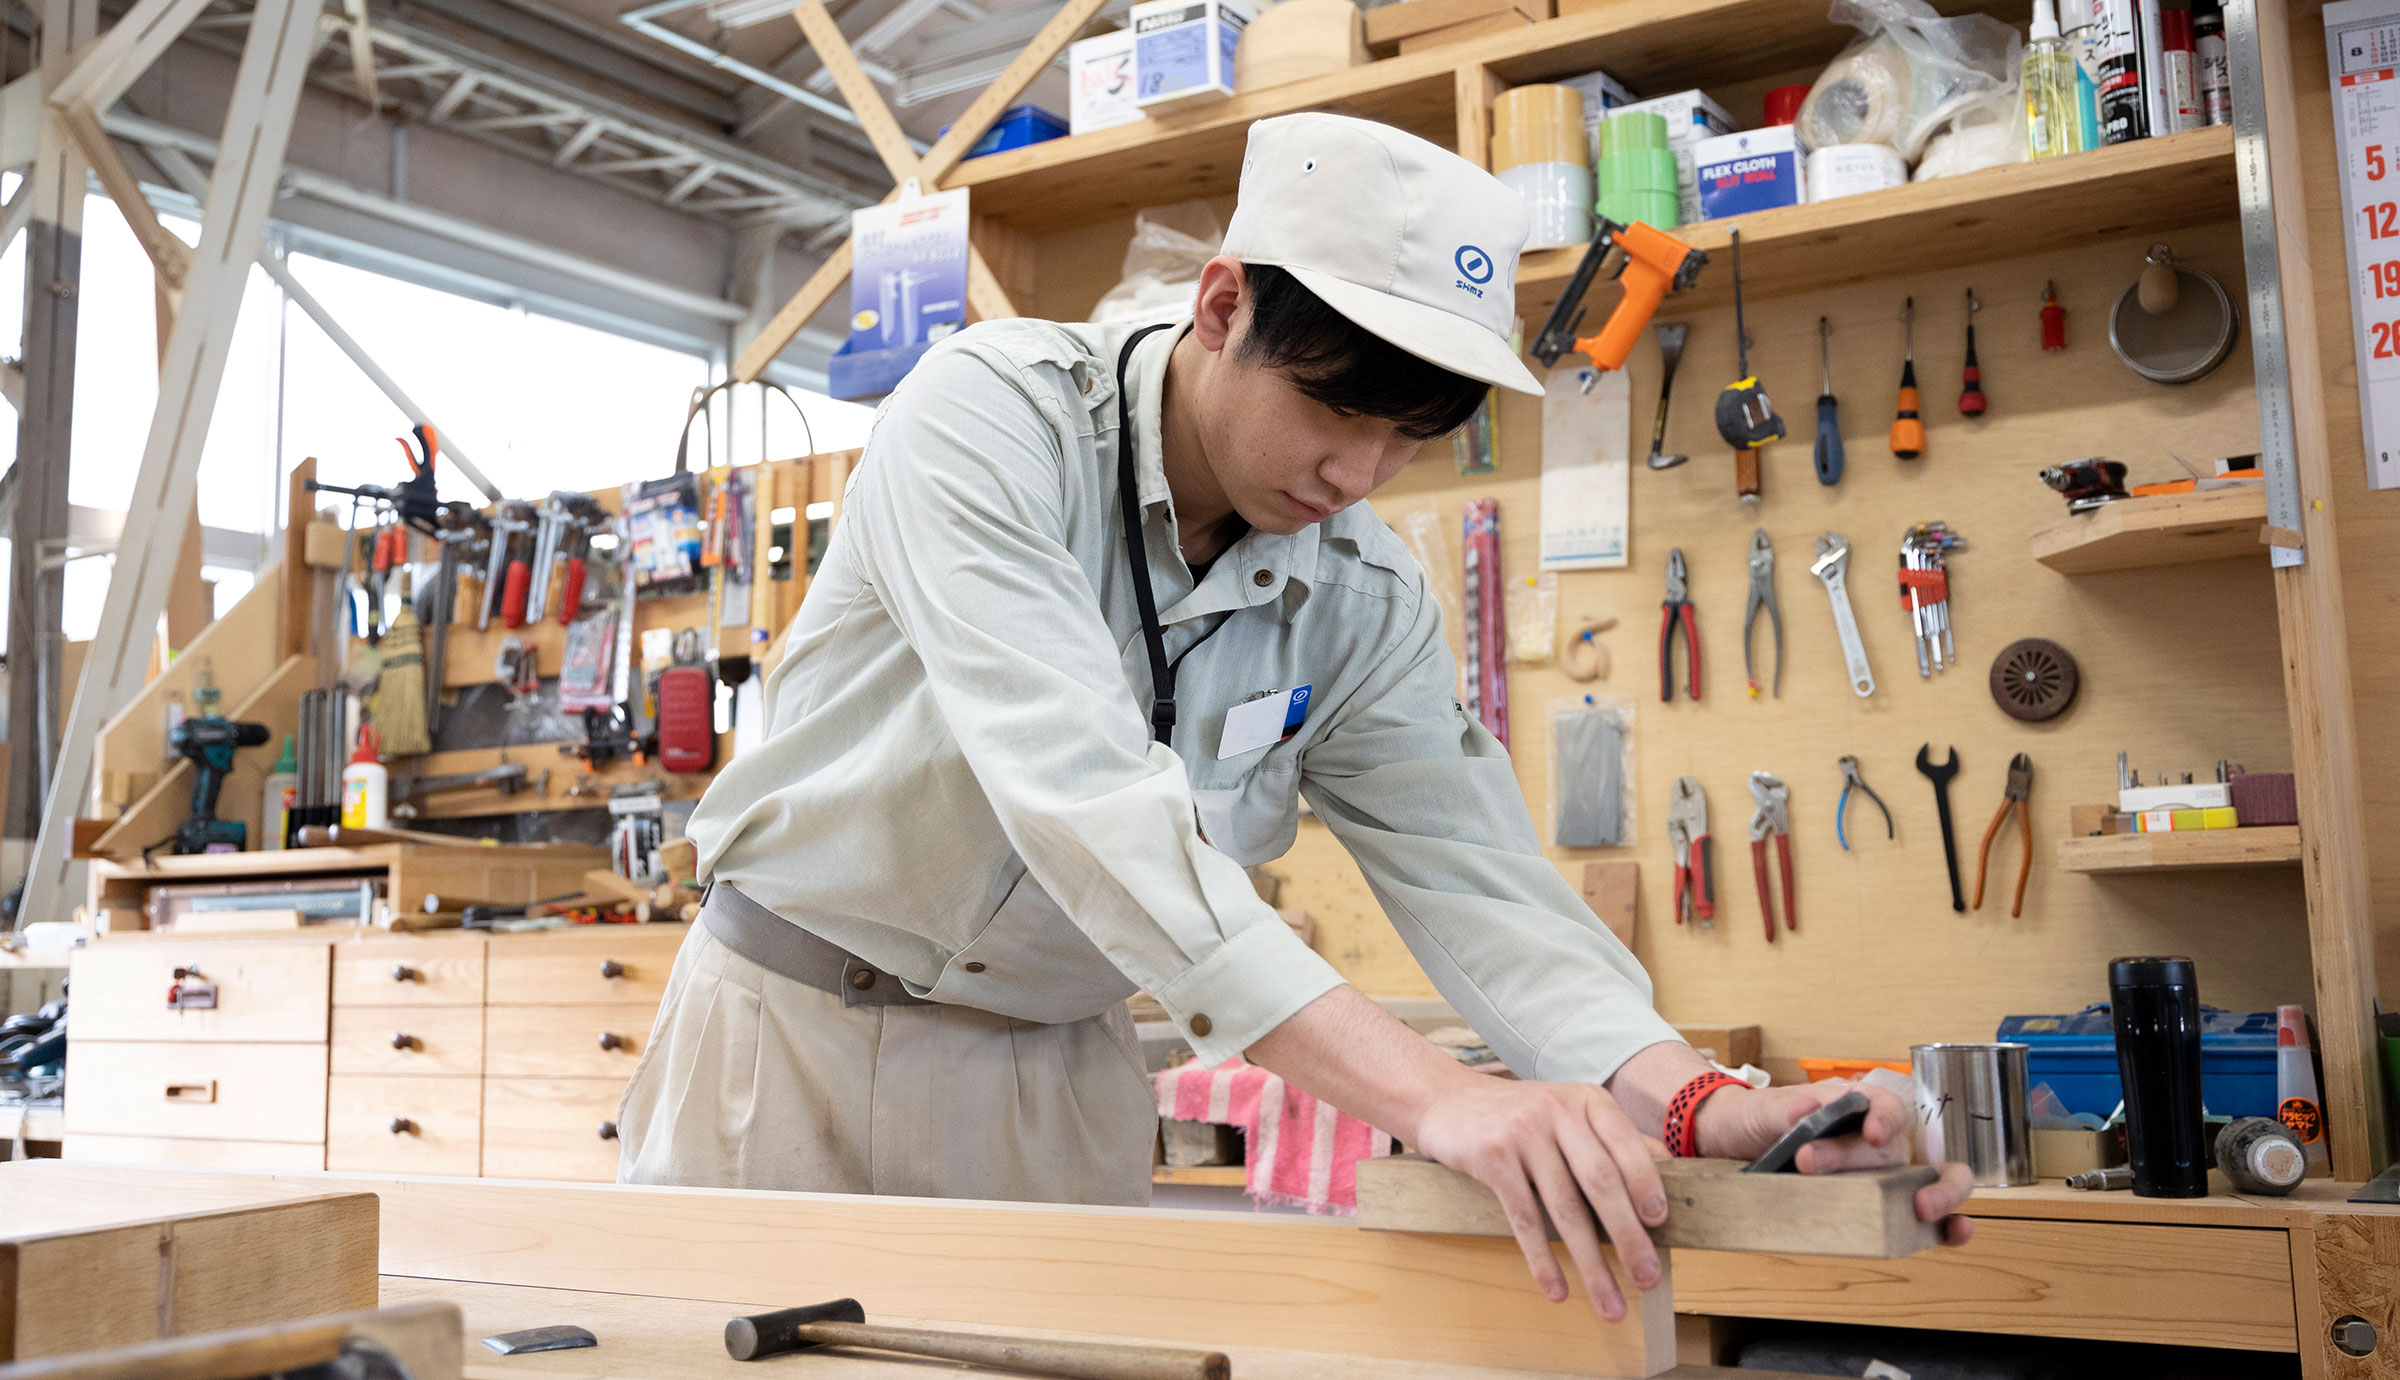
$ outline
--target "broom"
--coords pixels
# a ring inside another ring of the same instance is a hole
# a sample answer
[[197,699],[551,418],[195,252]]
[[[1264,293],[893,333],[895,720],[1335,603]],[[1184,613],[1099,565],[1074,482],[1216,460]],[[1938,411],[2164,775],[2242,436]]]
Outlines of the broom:
[[399,612],[381,642],[381,669],[370,712],[379,734],[384,755],[396,757],[419,755],[432,750],[427,725],[421,625],[414,614],[412,602],[404,592]]

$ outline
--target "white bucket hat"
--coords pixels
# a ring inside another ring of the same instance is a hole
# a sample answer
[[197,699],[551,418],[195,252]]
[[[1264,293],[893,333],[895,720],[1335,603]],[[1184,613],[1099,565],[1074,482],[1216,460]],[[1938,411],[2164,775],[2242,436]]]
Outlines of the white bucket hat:
[[1514,271],[1529,230],[1528,212],[1516,193],[1454,153],[1389,125],[1329,114],[1302,113],[1258,121],[1249,130],[1235,211],[1220,252],[1248,263],[1280,266],[1353,323],[1413,356],[1472,379],[1531,395],[1544,391],[1508,340],[1516,314]]

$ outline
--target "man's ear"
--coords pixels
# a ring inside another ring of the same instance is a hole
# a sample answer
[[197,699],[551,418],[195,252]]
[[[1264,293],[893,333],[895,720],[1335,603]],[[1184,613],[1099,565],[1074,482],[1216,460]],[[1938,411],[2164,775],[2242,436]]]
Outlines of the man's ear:
[[1196,290],[1193,334],[1204,348],[1212,352],[1223,352],[1235,338],[1235,322],[1248,297],[1246,273],[1240,261],[1232,256],[1218,255],[1205,264]]

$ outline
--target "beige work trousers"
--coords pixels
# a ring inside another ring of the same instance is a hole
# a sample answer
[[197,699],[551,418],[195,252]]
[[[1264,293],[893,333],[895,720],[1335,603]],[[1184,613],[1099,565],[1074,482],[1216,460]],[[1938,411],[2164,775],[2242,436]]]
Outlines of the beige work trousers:
[[1143,1206],[1149,1201],[1156,1104],[1128,1014],[1122,1006],[1080,1021],[1050,1026],[954,1005],[844,1005],[841,998],[776,974],[730,950],[705,928],[695,928],[681,947],[649,1041],[622,1101],[620,1183]]

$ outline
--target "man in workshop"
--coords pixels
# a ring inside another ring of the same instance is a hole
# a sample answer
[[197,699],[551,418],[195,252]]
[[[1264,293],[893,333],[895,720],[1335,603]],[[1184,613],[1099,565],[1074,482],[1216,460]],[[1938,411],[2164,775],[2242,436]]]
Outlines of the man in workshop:
[[[978,324],[930,349],[881,410],[834,538],[768,681],[765,740],[718,775],[688,823],[712,888],[622,1106],[622,1180],[639,1183],[1118,1204],[1148,1201],[1155,1101],[1124,1003],[1137,984],[1161,1002],[1204,1062],[1241,1056],[1491,1187],[1509,1211],[1537,1282],[1556,1301],[1568,1290],[1538,1226],[1546,1206],[1604,1319],[1626,1314],[1599,1250],[1603,1230],[1642,1289],[1662,1273],[1645,1231],[1667,1215],[1655,1153],[1753,1158],[1846,1084],[1751,1089],[1721,1075],[1652,1010],[1648,977],[1543,856],[1506,750],[1457,703],[1458,673],[1422,570],[1363,501],[1430,442],[1465,422],[1490,387],[1542,391],[1509,342],[1527,212],[1494,178],[1439,147],[1381,124],[1307,113],[1252,126],[1233,221],[1184,321],[1143,331],[1016,319]],[[1287,850],[1302,794],[1360,865],[1391,920],[1442,993],[1525,1082],[1470,1072],[1342,980],[1259,899],[1241,868]],[[1817,1173],[1905,1160],[1912,1115],[1875,1089],[1864,1133],[1808,1146],[1799,1167]],[[1970,1190],[1964,1167],[1948,1166],[1915,1204],[1926,1221],[1949,1217]]]

